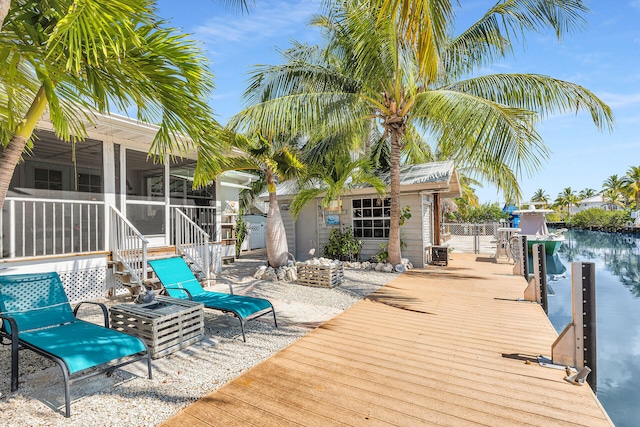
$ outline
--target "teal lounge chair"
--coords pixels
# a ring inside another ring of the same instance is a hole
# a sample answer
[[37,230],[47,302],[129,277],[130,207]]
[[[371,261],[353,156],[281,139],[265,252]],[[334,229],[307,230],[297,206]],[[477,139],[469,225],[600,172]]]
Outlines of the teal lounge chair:
[[277,326],[276,315],[272,304],[266,299],[208,291],[204,290],[183,258],[179,257],[167,258],[149,261],[149,263],[163,285],[166,293],[171,297],[176,298],[189,299],[203,304],[207,308],[232,314],[239,319],[242,332],[243,339],[246,343],[246,338],[244,326],[246,321],[253,320],[272,312],[276,328]]
[[85,302],[99,305],[102,309],[105,323],[105,327],[77,319],[76,315],[81,303],[72,309],[59,277],[57,273],[0,275],[0,317],[2,324],[0,331],[0,340],[10,339],[11,348],[11,391],[18,389],[18,350],[29,349],[57,363],[62,370],[65,387],[65,416],[70,417],[70,396],[69,387],[73,382],[106,372],[109,376],[116,368],[147,358],[149,380],[153,377],[150,354],[144,342],[138,338],[109,328],[107,308],[101,303]]

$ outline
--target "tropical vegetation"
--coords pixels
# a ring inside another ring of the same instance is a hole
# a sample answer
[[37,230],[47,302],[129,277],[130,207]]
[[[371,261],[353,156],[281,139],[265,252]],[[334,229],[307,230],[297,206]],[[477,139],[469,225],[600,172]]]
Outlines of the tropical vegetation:
[[592,230],[619,231],[623,229],[630,220],[630,213],[624,210],[608,211],[598,208],[590,208],[583,211],[576,213],[570,220],[568,224],[573,227]]
[[217,137],[227,147],[233,147],[238,150],[235,156],[221,156],[214,150],[209,150],[207,145],[201,146],[196,171],[195,185],[204,185],[224,172],[232,170],[250,170],[259,172],[264,178],[268,194],[269,200],[266,229],[266,246],[269,265],[275,268],[287,265],[289,258],[289,252],[285,229],[276,195],[276,185],[278,181],[284,181],[301,177],[306,167],[299,158],[299,154],[291,140],[282,135],[268,138],[256,132],[251,138],[231,131],[219,131]]
[[496,203],[485,203],[477,207],[469,206],[462,203],[458,202],[458,210],[447,215],[446,221],[462,223],[471,223],[473,224],[499,221],[503,219],[508,219],[509,215],[508,213],[504,212],[502,207]]
[[337,207],[338,217],[342,211],[342,196],[350,190],[361,184],[367,184],[375,189],[380,198],[386,193],[386,185],[374,172],[370,161],[364,157],[353,159],[349,153],[334,151],[316,161],[308,162],[308,167],[298,184],[299,189],[291,204],[291,209],[296,219],[304,206],[321,195],[323,195],[321,206],[327,208],[333,204]]
[[520,196],[518,177],[522,171],[535,171],[548,152],[534,125],[549,114],[587,110],[599,128],[608,128],[612,122],[611,110],[589,91],[577,85],[545,76],[528,74],[499,74],[479,76],[478,71],[512,53],[514,42],[524,37],[526,31],[552,27],[558,36],[582,24],[585,8],[581,1],[540,0],[499,2],[469,28],[455,36],[455,15],[451,1],[441,0],[427,4],[423,1],[328,1],[327,14],[312,21],[324,31],[326,44],[322,46],[295,44],[283,53],[284,65],[256,67],[246,94],[249,106],[230,122],[236,131],[274,135],[283,133],[302,136],[312,141],[325,140],[332,135],[347,135],[340,143],[367,154],[373,131],[381,128],[382,138],[389,148],[390,170],[391,226],[388,246],[390,262],[400,263],[399,202],[399,166],[407,151],[442,159],[453,159],[468,170],[469,175],[497,185],[506,194]]
[[[0,69],[0,142],[3,148],[0,158],[0,205],[3,204],[16,165],[25,151],[38,142],[33,139],[33,131],[46,110],[59,139],[74,143],[86,136],[86,126],[92,123],[95,113],[109,113],[112,108],[132,112],[139,121],[156,124],[159,128],[151,148],[151,153],[158,158],[183,154],[206,139],[217,126],[208,102],[213,86],[213,78],[206,57],[195,42],[177,30],[166,26],[156,15],[154,0],[84,0],[80,6],[73,0],[23,0],[11,2],[0,35],[0,56],[4,65]],[[209,151],[219,153],[218,145],[209,140]],[[10,2],[1,2],[0,11]]]
[[358,260],[363,243],[361,239],[356,238],[351,227],[347,227],[343,230],[337,227],[331,229],[328,242],[323,249],[323,255],[328,258],[337,259],[345,261],[349,261]]
[[[600,195],[607,210],[621,210],[632,211],[640,209],[638,202],[640,195],[640,166],[630,166],[624,175],[618,174],[614,174],[606,178],[603,182],[601,189],[597,191],[591,188],[586,188],[576,193],[569,186],[561,191],[551,205],[551,207],[564,212],[564,216],[568,218],[568,213],[571,207],[579,207],[582,201],[589,198]],[[542,189],[537,189],[530,200],[533,202],[542,202],[547,203],[549,199],[547,193]]]
[[[632,220],[631,213],[640,209],[638,203],[640,183],[640,166],[630,166],[625,175],[614,174],[604,179],[600,192],[590,188],[585,188],[577,193],[569,187],[563,189],[558,195],[550,207],[560,212],[561,216],[551,214],[547,215],[547,220],[553,222],[566,221],[568,225],[579,228],[613,231],[618,231],[622,229]],[[601,195],[602,207],[589,208],[578,212],[573,215],[569,215],[572,208],[580,207],[582,200]],[[543,202],[549,198],[543,189],[538,189],[531,198],[531,202]]]

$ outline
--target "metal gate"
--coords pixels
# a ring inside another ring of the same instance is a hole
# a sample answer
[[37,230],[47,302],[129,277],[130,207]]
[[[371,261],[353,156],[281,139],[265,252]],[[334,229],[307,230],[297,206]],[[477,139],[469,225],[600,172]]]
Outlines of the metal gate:
[[489,254],[495,254],[498,235],[497,231],[500,225],[500,223],[490,223],[474,224],[466,223],[443,223],[441,233],[442,244],[448,246],[453,252],[462,253]]

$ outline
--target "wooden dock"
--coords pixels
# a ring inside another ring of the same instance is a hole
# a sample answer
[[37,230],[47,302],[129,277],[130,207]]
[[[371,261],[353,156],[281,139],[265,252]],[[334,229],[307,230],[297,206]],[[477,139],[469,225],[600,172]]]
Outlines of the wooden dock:
[[447,267],[432,267],[403,274],[386,286],[218,390],[204,397],[163,424],[167,427],[188,426],[323,426],[338,425],[361,426],[451,426],[474,425],[497,426],[609,426],[613,425],[590,388],[572,385],[564,380],[564,371],[540,367],[535,360],[538,354],[548,355],[557,334],[539,305],[515,300],[523,297],[525,279],[511,274],[512,266],[473,255],[454,254]]

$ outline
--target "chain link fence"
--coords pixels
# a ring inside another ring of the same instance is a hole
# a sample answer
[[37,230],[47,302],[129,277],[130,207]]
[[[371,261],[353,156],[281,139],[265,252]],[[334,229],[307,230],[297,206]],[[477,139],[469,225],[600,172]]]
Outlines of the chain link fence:
[[472,224],[468,223],[443,223],[441,233],[442,244],[448,246],[452,252],[456,253],[495,254],[498,237],[498,228],[502,226],[499,222],[493,223]]

